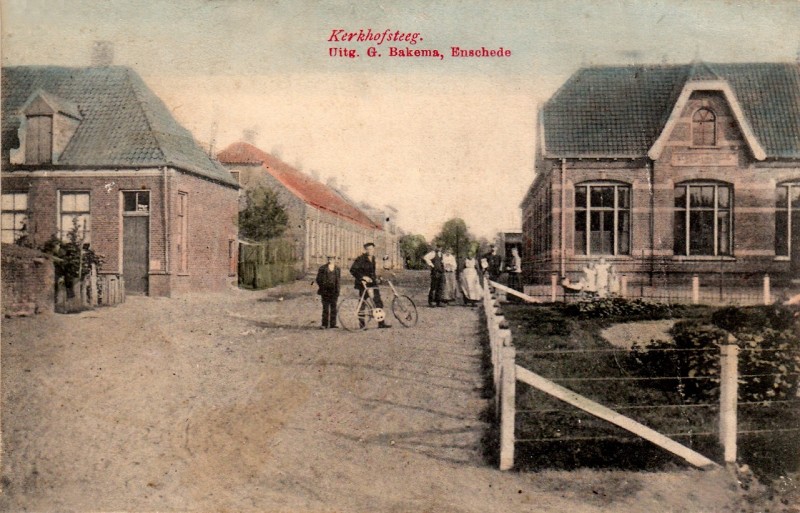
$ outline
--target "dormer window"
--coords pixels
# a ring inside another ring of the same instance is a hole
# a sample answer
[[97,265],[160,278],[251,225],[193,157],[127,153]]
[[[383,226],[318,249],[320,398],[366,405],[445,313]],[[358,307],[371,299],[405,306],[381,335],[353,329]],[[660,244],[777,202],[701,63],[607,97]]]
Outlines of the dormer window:
[[43,164],[52,162],[52,139],[53,117],[46,115],[32,115],[27,117],[26,139],[25,150],[25,164]]
[[716,146],[716,115],[710,109],[702,108],[695,112],[692,118],[692,133],[694,146]]
[[69,101],[57,97],[42,90],[38,90],[32,94],[21,109],[21,120],[19,130],[20,148],[11,150],[10,159],[12,164],[38,165],[56,163],[81,123],[82,116],[77,105]]

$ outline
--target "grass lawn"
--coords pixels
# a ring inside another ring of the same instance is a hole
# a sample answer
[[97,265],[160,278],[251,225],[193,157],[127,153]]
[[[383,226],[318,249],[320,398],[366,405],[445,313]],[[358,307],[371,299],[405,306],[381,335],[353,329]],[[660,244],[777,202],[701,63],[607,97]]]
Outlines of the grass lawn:
[[[635,372],[628,350],[613,346],[601,337],[602,330],[616,323],[656,318],[694,319],[710,323],[715,308],[703,306],[663,307],[653,316],[612,315],[602,318],[576,314],[575,310],[560,304],[526,305],[506,304],[503,310],[512,332],[517,352],[517,364],[620,412],[686,445],[716,461],[722,460],[718,437],[718,395],[689,405],[678,391],[680,380],[677,376],[648,376],[658,380],[648,382]],[[584,467],[654,470],[685,464],[682,460],[620,428],[595,418],[519,382],[517,386],[516,452],[517,467],[527,470],[550,468],[570,469]],[[748,464],[761,476],[773,477],[800,470],[800,432],[771,432],[739,435],[739,460]],[[765,405],[741,405],[739,411],[739,431],[796,428],[800,426],[799,399],[794,398],[788,402]]]

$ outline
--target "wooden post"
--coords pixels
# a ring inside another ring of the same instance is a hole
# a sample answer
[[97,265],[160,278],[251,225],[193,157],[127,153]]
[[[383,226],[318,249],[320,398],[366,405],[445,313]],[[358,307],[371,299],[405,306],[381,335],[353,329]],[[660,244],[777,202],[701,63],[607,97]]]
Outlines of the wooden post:
[[90,285],[90,300],[92,308],[98,306],[98,281],[97,268],[95,264],[91,264]]
[[515,347],[502,347],[502,377],[500,441],[500,470],[508,470],[512,468],[514,464],[515,416],[515,394],[516,378]]
[[763,280],[763,297],[764,305],[768,305],[771,304],[770,278],[768,274],[765,274]]
[[620,281],[620,296],[624,298],[628,296],[628,279],[627,275],[622,274]]
[[726,463],[735,463],[737,452],[737,413],[738,379],[738,359],[739,349],[733,336],[729,335],[727,342],[721,345],[721,377],[720,400],[719,440],[724,449],[724,459]]
[[557,273],[553,272],[551,275],[551,302],[556,302],[557,298],[557,284],[558,278]]
[[692,275],[692,304],[699,304],[699,277],[696,275]]

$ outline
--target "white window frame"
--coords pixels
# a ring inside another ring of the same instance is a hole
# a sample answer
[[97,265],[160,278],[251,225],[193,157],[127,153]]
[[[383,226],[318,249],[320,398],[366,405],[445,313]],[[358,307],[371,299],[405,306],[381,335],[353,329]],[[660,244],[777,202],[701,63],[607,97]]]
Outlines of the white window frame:
[[[10,200],[10,208],[2,208],[2,226],[0,229],[0,236],[3,242],[12,243],[16,243],[20,238],[26,234],[25,228],[29,227],[29,193],[25,191],[10,191],[2,193],[2,206],[7,206]],[[18,205],[18,199],[24,195],[24,206]],[[10,217],[11,223],[11,228],[5,228],[6,222]],[[6,233],[11,233],[11,240],[7,242],[6,237]],[[22,226],[17,225],[22,224]]]
[[[578,256],[627,256],[631,255],[632,225],[632,185],[622,182],[600,181],[582,182],[574,186],[575,191],[573,197],[573,211],[576,218],[579,211],[586,213],[584,231],[585,253],[574,253]],[[591,211],[602,212],[613,211],[613,247],[611,253],[592,253],[591,244]],[[591,207],[591,191],[592,187],[614,187],[614,207]],[[626,211],[628,215],[628,253],[620,253],[619,246],[620,241],[618,236],[620,211]],[[586,188],[586,206],[582,207],[577,207],[577,192],[578,188]],[[628,190],[628,207],[619,207],[619,188],[624,188]],[[573,251],[576,251],[577,233],[575,229],[575,222],[573,218]]]
[[[673,207],[675,211],[684,211],[684,247],[681,253],[675,253],[676,256],[690,257],[732,257],[734,253],[734,236],[734,188],[732,184],[724,182],[683,182],[675,185],[675,189],[681,188],[685,189],[684,198],[684,208]],[[714,215],[713,234],[713,254],[691,254],[691,231],[690,220],[692,211],[707,211],[707,208],[691,207],[690,188],[695,187],[713,187],[714,188],[713,211]],[[728,222],[729,226],[728,235],[728,253],[720,254],[719,247],[719,227],[718,218],[719,212],[728,210]],[[719,208],[719,187],[727,188],[729,192],[728,208]]]
[[[777,248],[777,227],[776,225],[775,252],[775,257],[782,259],[787,259],[791,258],[793,248],[792,245],[792,213],[796,210],[792,206],[792,190],[796,189],[800,190],[800,182],[786,182],[778,184],[776,189],[782,188],[786,189],[786,206],[780,208],[787,214],[787,220],[786,227],[787,231],[785,235],[787,239],[787,253],[778,253]],[[778,206],[776,204],[776,214],[780,211]]]
[[91,192],[87,190],[58,190],[57,217],[57,224],[59,231],[59,239],[66,242],[68,241],[68,234],[72,227],[72,223],[65,227],[63,224],[63,217],[65,213],[63,208],[65,196],[74,196],[83,195],[87,196],[87,210],[83,210],[65,211],[69,213],[73,214],[73,220],[76,215],[85,215],[88,220],[88,228],[84,225],[84,243],[91,243],[92,237]]

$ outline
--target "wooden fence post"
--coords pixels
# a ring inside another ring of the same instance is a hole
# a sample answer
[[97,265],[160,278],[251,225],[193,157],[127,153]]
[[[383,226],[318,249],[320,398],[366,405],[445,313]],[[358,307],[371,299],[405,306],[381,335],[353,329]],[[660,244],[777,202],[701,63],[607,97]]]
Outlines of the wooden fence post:
[[699,304],[699,277],[696,275],[692,275],[692,304]]
[[558,278],[557,273],[553,272],[551,275],[551,302],[556,302],[557,298],[557,284]]
[[720,415],[719,424],[719,440],[724,449],[724,459],[726,463],[735,463],[737,452],[737,410],[738,388],[738,362],[739,348],[734,337],[730,334],[727,341],[721,345],[721,355]]
[[765,274],[763,280],[763,300],[765,306],[771,304],[770,276],[767,274]]
[[620,296],[624,298],[629,296],[628,295],[628,279],[627,275],[622,274],[620,281]]
[[506,346],[501,349],[502,353],[502,374],[500,442],[500,470],[508,470],[512,468],[514,464],[515,418],[515,397],[516,377],[515,348],[512,346]]
[[91,269],[89,277],[89,291],[90,293],[89,298],[90,306],[94,307],[98,305],[97,296],[97,289],[98,291],[97,282],[97,268],[95,264],[91,264]]

